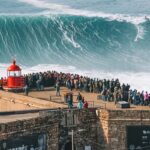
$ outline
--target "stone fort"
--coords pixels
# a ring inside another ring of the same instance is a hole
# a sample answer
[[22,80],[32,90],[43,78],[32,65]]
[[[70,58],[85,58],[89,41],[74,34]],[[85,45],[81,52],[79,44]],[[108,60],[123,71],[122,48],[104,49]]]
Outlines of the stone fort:
[[[9,96],[5,97],[6,92],[2,92],[0,99],[1,103],[0,122],[0,150],[56,150],[123,150],[130,150],[143,149],[147,150],[150,149],[150,112],[149,108],[145,109],[130,108],[128,109],[115,109],[107,107],[94,107],[86,109],[67,109],[63,104],[52,102],[49,105],[48,108],[44,107],[38,108],[38,99],[32,98],[28,98],[28,101],[25,101],[26,97],[22,96],[19,96],[19,101],[14,93]],[[16,106],[16,110],[11,110],[12,105]],[[22,106],[21,101],[27,104]],[[48,104],[45,102],[46,107]],[[21,107],[21,110],[17,109]],[[28,106],[29,109],[25,108]]]

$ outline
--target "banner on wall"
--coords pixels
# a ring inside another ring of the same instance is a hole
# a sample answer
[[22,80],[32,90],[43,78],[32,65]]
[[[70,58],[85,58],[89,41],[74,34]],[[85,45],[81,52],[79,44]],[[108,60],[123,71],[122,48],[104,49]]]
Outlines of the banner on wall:
[[129,150],[150,150],[150,126],[128,126],[127,129],[127,146]]
[[47,146],[46,142],[47,144],[46,134],[32,134],[34,135],[24,136],[12,138],[6,140],[0,141],[0,150],[47,150]]
[[91,146],[85,146],[85,150],[91,150]]

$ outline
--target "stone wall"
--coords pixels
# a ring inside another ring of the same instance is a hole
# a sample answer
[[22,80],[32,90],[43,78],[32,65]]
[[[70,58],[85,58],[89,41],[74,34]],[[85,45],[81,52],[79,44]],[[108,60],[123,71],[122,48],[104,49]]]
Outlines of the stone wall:
[[102,109],[98,111],[99,115],[99,123],[100,129],[99,136],[99,140],[102,144],[101,143],[102,147],[101,149],[108,150],[127,150],[127,127],[130,126],[134,126],[149,125],[150,127],[150,111],[146,110],[132,110],[128,109],[124,110],[106,110]]
[[61,109],[45,111],[40,112],[39,117],[33,119],[17,121],[6,123],[0,124],[0,142],[7,139],[26,136],[41,133],[47,134],[47,150],[65,150],[67,144],[70,143],[71,145],[71,141],[72,129],[74,134],[73,136],[74,140],[74,144],[75,150],[85,150],[85,146],[91,147],[91,150],[127,150],[127,126],[139,126],[146,125],[150,126],[150,110],[133,110],[131,109],[113,110],[91,108],[89,109],[81,109],[83,110],[75,109],[70,110],[66,109]]
[[[22,137],[31,136],[35,134],[46,134],[47,138],[47,150],[65,150],[66,146],[70,141],[71,144],[71,132],[73,129],[74,144],[75,150],[84,150],[86,146],[91,147],[91,150],[98,150],[97,143],[97,122],[96,109],[83,109],[82,110],[76,109],[70,109],[72,110],[64,109],[60,109],[47,111],[43,111],[39,113],[39,117],[33,119],[23,120],[6,123],[0,124],[0,148],[1,146],[1,141],[18,138],[19,136],[20,140]],[[71,150],[71,146],[70,149]]]
[[58,120],[55,115],[54,117],[40,117],[32,119],[19,121],[12,122],[0,124],[0,142],[3,141],[11,139],[19,138],[27,136],[29,136],[29,137],[34,134],[41,134],[41,133],[46,135],[47,139],[46,141],[47,145],[47,150],[56,150],[58,149],[59,125]]
[[50,116],[56,114],[60,117],[60,125],[59,146],[60,150],[65,150],[66,145],[70,142],[71,144],[71,139],[72,129],[73,131],[74,144],[75,150],[85,150],[86,145],[87,146],[91,147],[91,150],[98,150],[98,146],[97,137],[98,137],[97,132],[97,122],[96,109],[92,108],[88,109],[84,109],[80,110],[81,109],[62,110],[61,109],[58,111],[47,111],[41,112],[41,115],[44,116]]

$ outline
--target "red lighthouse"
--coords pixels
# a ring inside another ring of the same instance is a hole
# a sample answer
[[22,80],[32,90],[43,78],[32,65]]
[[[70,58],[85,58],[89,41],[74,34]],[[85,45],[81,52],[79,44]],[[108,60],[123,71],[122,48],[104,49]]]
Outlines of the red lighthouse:
[[16,61],[14,60],[12,65],[8,67],[7,72],[7,78],[5,82],[4,80],[4,89],[10,90],[14,90],[23,89],[25,85],[24,78],[21,73],[21,69],[17,64],[16,66]]

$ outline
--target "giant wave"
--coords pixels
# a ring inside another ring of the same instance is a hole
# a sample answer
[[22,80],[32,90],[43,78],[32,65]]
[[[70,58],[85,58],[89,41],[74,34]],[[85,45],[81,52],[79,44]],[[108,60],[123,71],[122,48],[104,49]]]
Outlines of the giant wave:
[[[9,63],[13,56],[23,65],[33,65],[45,63],[71,65],[81,68],[92,68],[111,71],[115,68],[118,72],[119,70],[134,71],[145,71],[150,70],[148,62],[150,52],[149,48],[150,46],[149,39],[150,41],[149,25],[150,23],[147,19],[147,21],[137,25],[126,21],[110,20],[106,18],[94,17],[79,16],[69,15],[53,15],[45,16],[41,15],[21,16],[18,15],[14,16],[0,15],[0,63]],[[143,63],[145,64],[143,67]]]

